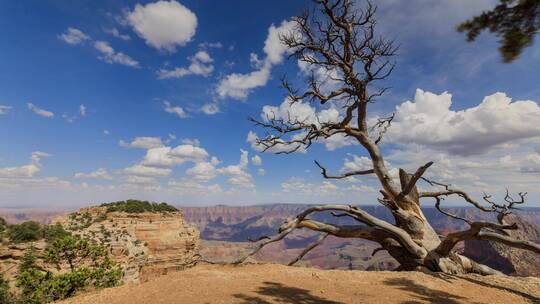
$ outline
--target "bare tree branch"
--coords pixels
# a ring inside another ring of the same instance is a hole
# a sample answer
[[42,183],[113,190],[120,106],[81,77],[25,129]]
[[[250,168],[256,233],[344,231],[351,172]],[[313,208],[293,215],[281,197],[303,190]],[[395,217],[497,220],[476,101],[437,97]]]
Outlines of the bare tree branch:
[[295,259],[291,261],[288,265],[291,266],[295,264],[299,261],[308,253],[319,245],[327,238],[329,234],[327,233],[323,233],[325,234],[321,234],[318,239],[303,250],[302,251]]
[[[320,9],[320,14],[306,13],[292,19],[297,27],[293,31],[280,35],[280,41],[289,49],[291,57],[306,65],[310,72],[304,80],[304,85],[297,89],[283,77],[282,82],[290,105],[306,101],[314,107],[314,117],[299,117],[295,113],[277,114],[265,110],[265,116],[261,119],[249,119],[257,126],[267,131],[266,135],[256,139],[255,144],[264,151],[286,154],[309,149],[313,143],[325,142],[335,136],[345,137],[352,142],[356,142],[367,154],[371,161],[371,168],[332,175],[316,160],[316,165],[325,179],[343,179],[348,177],[373,174],[379,184],[381,197],[376,200],[389,210],[394,218],[392,223],[374,217],[358,207],[342,205],[326,205],[308,208],[280,227],[279,232],[276,236],[259,238],[255,250],[237,263],[241,263],[267,245],[281,240],[294,230],[305,228],[322,234],[320,239],[303,250],[295,263],[324,240],[327,235],[367,239],[376,242],[400,263],[400,269],[414,270],[420,267],[448,273],[464,273],[499,274],[494,270],[453,252],[457,243],[467,240],[486,240],[495,241],[511,246],[538,252],[539,245],[532,242],[513,239],[508,232],[518,228],[515,223],[507,223],[507,216],[519,206],[525,203],[526,193],[519,193],[519,198],[515,199],[507,191],[503,200],[497,200],[486,193],[479,201],[461,189],[423,177],[434,162],[427,162],[410,175],[399,167],[399,185],[393,178],[379,146],[394,119],[394,115],[379,119],[372,127],[368,127],[368,110],[375,101],[381,102],[387,89],[382,82],[393,73],[398,48],[393,41],[377,35],[375,18],[376,8],[368,1],[363,11],[351,0],[313,0]],[[451,218],[468,223],[468,229],[451,233],[441,239],[423,214],[420,204],[422,198],[433,198],[438,211]],[[472,221],[442,208],[442,201],[448,197],[457,197],[479,210],[496,215],[498,223]],[[316,221],[307,217],[318,212],[330,212],[335,217],[349,217],[360,223],[359,225],[341,225]],[[322,120],[320,113],[330,107],[341,110],[336,118]],[[419,192],[417,185],[420,180],[427,182],[435,191]]]
[[322,166],[319,162],[315,160],[315,164],[321,169],[321,173],[324,178],[329,179],[342,179],[348,177],[360,175],[366,175],[373,174],[375,170],[371,169],[365,170],[360,170],[348,172],[338,176],[331,176],[327,174],[327,169]]

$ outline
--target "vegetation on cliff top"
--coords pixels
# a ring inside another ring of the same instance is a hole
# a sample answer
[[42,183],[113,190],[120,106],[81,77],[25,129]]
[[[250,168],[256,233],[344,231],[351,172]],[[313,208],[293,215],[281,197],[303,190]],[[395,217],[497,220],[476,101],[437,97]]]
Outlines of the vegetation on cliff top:
[[155,212],[174,212],[178,211],[178,209],[164,202],[160,203],[146,201],[134,200],[128,200],[124,201],[120,201],[102,204],[101,207],[107,207],[107,212],[123,212],[132,213]]

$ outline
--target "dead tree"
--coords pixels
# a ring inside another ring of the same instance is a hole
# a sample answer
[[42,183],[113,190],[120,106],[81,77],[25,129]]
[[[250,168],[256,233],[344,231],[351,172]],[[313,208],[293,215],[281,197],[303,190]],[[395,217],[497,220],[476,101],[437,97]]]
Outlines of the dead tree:
[[[394,116],[378,120],[373,127],[368,126],[368,106],[382,97],[386,89],[378,87],[393,71],[397,48],[392,41],[379,37],[375,30],[375,8],[368,2],[364,10],[356,10],[350,0],[315,0],[316,5],[321,9],[319,14],[304,14],[294,18],[297,29],[280,37],[281,41],[290,49],[292,57],[317,69],[322,68],[335,84],[332,89],[323,88],[319,77],[314,73],[307,79],[305,91],[295,90],[285,79],[282,84],[288,93],[288,100],[293,103],[308,99],[313,103],[322,105],[330,103],[342,108],[342,115],[338,121],[307,122],[294,118],[268,117],[262,120],[252,119],[255,124],[268,130],[266,137],[257,139],[257,144],[270,151],[278,147],[282,149],[277,153],[291,153],[309,147],[312,143],[338,135],[350,138],[366,151],[371,160],[372,169],[349,172],[336,176],[328,174],[327,169],[317,162],[324,179],[341,179],[353,176],[374,176],[380,185],[380,197],[377,201],[387,208],[393,216],[395,223],[391,223],[372,216],[356,205],[324,205],[309,208],[281,226],[277,235],[259,239],[257,247],[252,253],[237,262],[242,262],[268,244],[281,240],[294,230],[304,228],[321,233],[319,240],[304,250],[300,258],[323,241],[326,235],[345,238],[360,238],[376,242],[400,263],[400,270],[426,269],[437,272],[494,274],[498,272],[454,252],[455,245],[464,240],[489,240],[540,253],[540,245],[510,237],[508,230],[518,229],[517,225],[506,222],[507,217],[517,205],[524,203],[526,194],[520,193],[518,199],[514,199],[508,194],[503,202],[497,202],[487,195],[479,202],[463,191],[444,184],[426,179],[423,175],[434,162],[428,161],[412,173],[399,169],[399,180],[392,178],[382,155],[379,145]],[[452,218],[466,222],[471,228],[441,237],[437,234],[424,215],[420,207],[420,200],[431,199],[439,211]],[[440,207],[443,199],[452,196],[456,197],[484,212],[496,214],[498,222],[474,222],[451,213]],[[358,225],[337,225],[309,219],[312,214],[329,211],[336,216],[346,216],[353,219]],[[418,192],[417,183],[422,180],[435,191]]]

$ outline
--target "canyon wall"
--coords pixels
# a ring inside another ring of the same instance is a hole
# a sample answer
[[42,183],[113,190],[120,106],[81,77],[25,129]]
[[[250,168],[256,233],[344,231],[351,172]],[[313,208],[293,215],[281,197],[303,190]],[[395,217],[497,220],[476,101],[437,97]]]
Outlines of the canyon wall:
[[107,212],[105,207],[83,208],[78,212],[63,216],[54,221],[60,223],[68,230],[75,234],[95,241],[109,248],[114,260],[120,263],[124,269],[124,282],[140,282],[174,270],[181,270],[191,266],[197,261],[200,246],[199,233],[195,226],[185,222],[181,211],[164,213],[152,212],[135,213],[117,212]]

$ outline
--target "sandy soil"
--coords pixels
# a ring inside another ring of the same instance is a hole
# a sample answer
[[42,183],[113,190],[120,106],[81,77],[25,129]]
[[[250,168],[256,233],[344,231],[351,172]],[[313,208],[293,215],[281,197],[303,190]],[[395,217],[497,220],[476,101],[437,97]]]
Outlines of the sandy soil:
[[468,276],[460,277],[412,272],[373,272],[312,269],[271,264],[237,266],[201,265],[185,271],[168,274],[149,282],[138,285],[129,285],[83,294],[62,303],[93,304],[180,303],[192,304],[203,303],[228,303],[263,304],[274,303],[287,304],[298,303],[302,304],[379,303],[415,304],[420,303],[446,303],[450,304],[465,303],[512,303],[540,303],[540,278],[520,278]]

